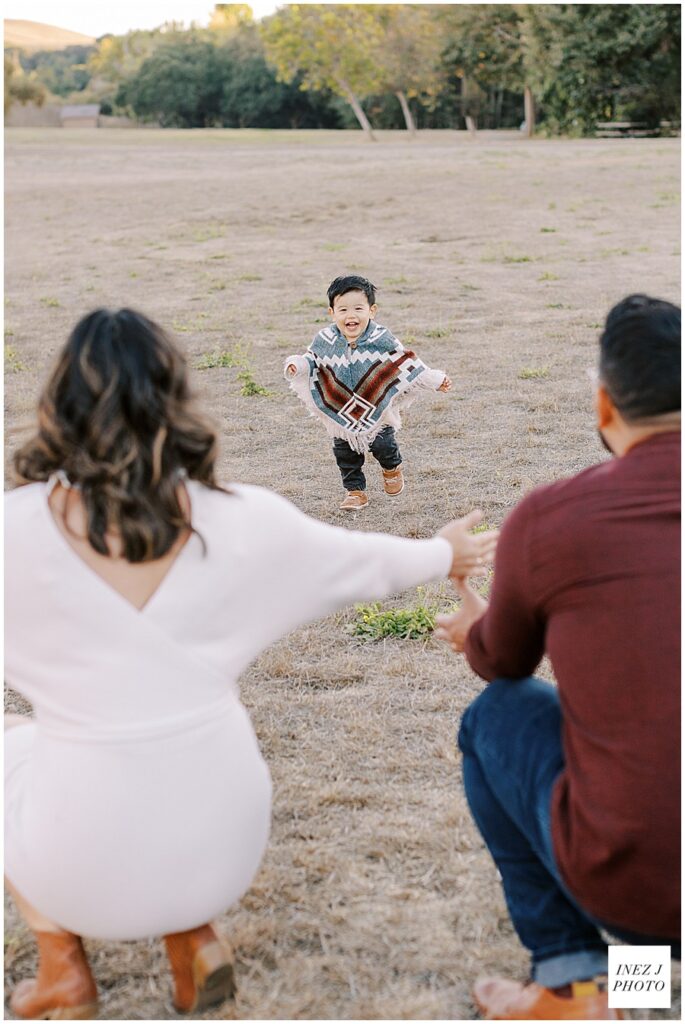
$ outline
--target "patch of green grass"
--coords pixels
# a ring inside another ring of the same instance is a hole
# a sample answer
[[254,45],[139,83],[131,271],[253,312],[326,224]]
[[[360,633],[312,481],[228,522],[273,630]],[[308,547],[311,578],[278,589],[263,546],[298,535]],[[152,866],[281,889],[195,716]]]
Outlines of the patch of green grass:
[[247,352],[244,346],[237,343],[229,350],[215,350],[211,353],[205,353],[196,365],[196,368],[202,370],[218,368],[238,368],[245,369],[247,366]]
[[489,523],[485,522],[481,523],[474,527],[472,527],[470,532],[474,534],[478,534],[494,529]]
[[426,331],[426,337],[431,338],[442,338],[450,335],[452,332],[449,328],[445,327],[436,327]]
[[502,262],[506,264],[516,264],[521,263],[532,262],[533,258],[529,256],[525,255],[506,255],[502,257]]
[[14,330],[10,327],[5,325],[4,330],[4,337],[10,337],[14,336]]
[[248,273],[238,276],[238,281],[245,282],[253,282],[260,281],[263,279],[261,275],[257,274]]
[[549,367],[527,367],[520,370],[518,374],[518,378],[524,380],[545,378],[549,376]]
[[47,307],[52,308],[56,308],[61,306],[60,300],[54,297],[45,296],[40,298],[41,304]]
[[129,273],[129,277],[133,279],[137,278],[139,276],[137,272],[135,271],[130,271]]
[[273,393],[268,389],[258,384],[253,377],[249,370],[244,370],[236,376],[241,383],[240,395],[247,397],[258,396],[271,397]]
[[[388,638],[403,639],[421,639],[431,634],[435,626],[436,615],[446,610],[434,601],[426,601],[424,597],[424,588],[417,588],[418,602],[411,608],[393,608],[383,609],[381,602],[355,605],[355,619],[345,627],[345,631],[365,642],[380,640]],[[446,611],[453,611],[458,606],[453,603]]]
[[543,227],[540,229],[540,233],[556,233],[557,229],[552,227]]
[[200,243],[223,237],[224,233],[223,225],[217,224],[211,224],[204,227],[197,228],[193,233],[193,241]]
[[297,303],[297,307],[311,307],[320,308],[322,304],[321,300],[306,297],[302,299]]
[[408,283],[408,279],[404,276],[398,276],[400,277],[388,278],[384,279],[384,283],[387,285],[395,285],[404,284]]
[[20,360],[16,351],[12,345],[5,345],[4,350],[4,357],[5,371],[11,373],[17,373],[26,369],[25,365]]
[[323,250],[330,252],[338,252],[342,251],[345,247],[343,243],[327,243],[323,245]]
[[546,271],[538,277],[538,281],[556,281],[560,279],[559,276],[551,272]]

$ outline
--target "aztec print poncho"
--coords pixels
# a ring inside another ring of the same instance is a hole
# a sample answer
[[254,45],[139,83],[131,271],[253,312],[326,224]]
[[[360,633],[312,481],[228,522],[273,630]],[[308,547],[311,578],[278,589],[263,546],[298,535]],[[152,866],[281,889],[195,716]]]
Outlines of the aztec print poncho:
[[371,320],[356,343],[349,343],[334,323],[318,332],[304,355],[287,358],[285,366],[295,365],[297,373],[288,379],[290,386],[311,414],[322,420],[330,435],[345,439],[355,451],[364,452],[382,429],[389,425],[397,428],[401,427],[400,411],[411,403],[420,391],[436,391],[444,381],[445,373],[428,368],[412,351],[406,350],[388,329]]

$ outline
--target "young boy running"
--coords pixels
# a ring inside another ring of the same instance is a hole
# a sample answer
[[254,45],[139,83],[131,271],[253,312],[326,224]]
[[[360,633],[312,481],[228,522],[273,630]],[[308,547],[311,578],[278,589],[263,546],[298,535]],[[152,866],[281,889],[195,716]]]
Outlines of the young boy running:
[[305,354],[286,359],[285,374],[291,388],[311,413],[319,418],[334,438],[333,449],[347,495],[339,508],[348,511],[364,508],[368,503],[363,466],[369,450],[382,467],[385,493],[392,496],[400,494],[404,487],[402,459],[394,431],[401,426],[400,411],[411,403],[420,391],[450,391],[451,381],[444,372],[430,369],[412,352],[404,348],[388,329],[375,322],[376,306],[375,287],[364,277],[353,275],[336,278],[328,288],[329,312],[335,322],[318,332]]

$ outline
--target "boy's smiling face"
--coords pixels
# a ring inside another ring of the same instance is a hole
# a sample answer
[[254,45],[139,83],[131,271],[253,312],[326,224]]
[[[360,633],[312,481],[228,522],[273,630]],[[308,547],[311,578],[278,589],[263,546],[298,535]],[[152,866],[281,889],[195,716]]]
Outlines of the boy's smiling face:
[[371,318],[375,316],[377,308],[376,304],[370,305],[364,292],[360,290],[354,290],[335,297],[332,307],[329,307],[329,314],[333,317],[335,324],[348,341],[355,341],[359,339],[366,329]]

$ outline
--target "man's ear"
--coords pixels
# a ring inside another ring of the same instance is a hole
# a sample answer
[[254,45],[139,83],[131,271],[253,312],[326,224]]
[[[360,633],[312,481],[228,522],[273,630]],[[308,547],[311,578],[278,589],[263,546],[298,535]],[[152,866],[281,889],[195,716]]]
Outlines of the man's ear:
[[595,406],[597,417],[597,425],[600,430],[610,425],[615,421],[616,413],[616,409],[614,404],[608,393],[603,385],[599,383],[595,396]]

